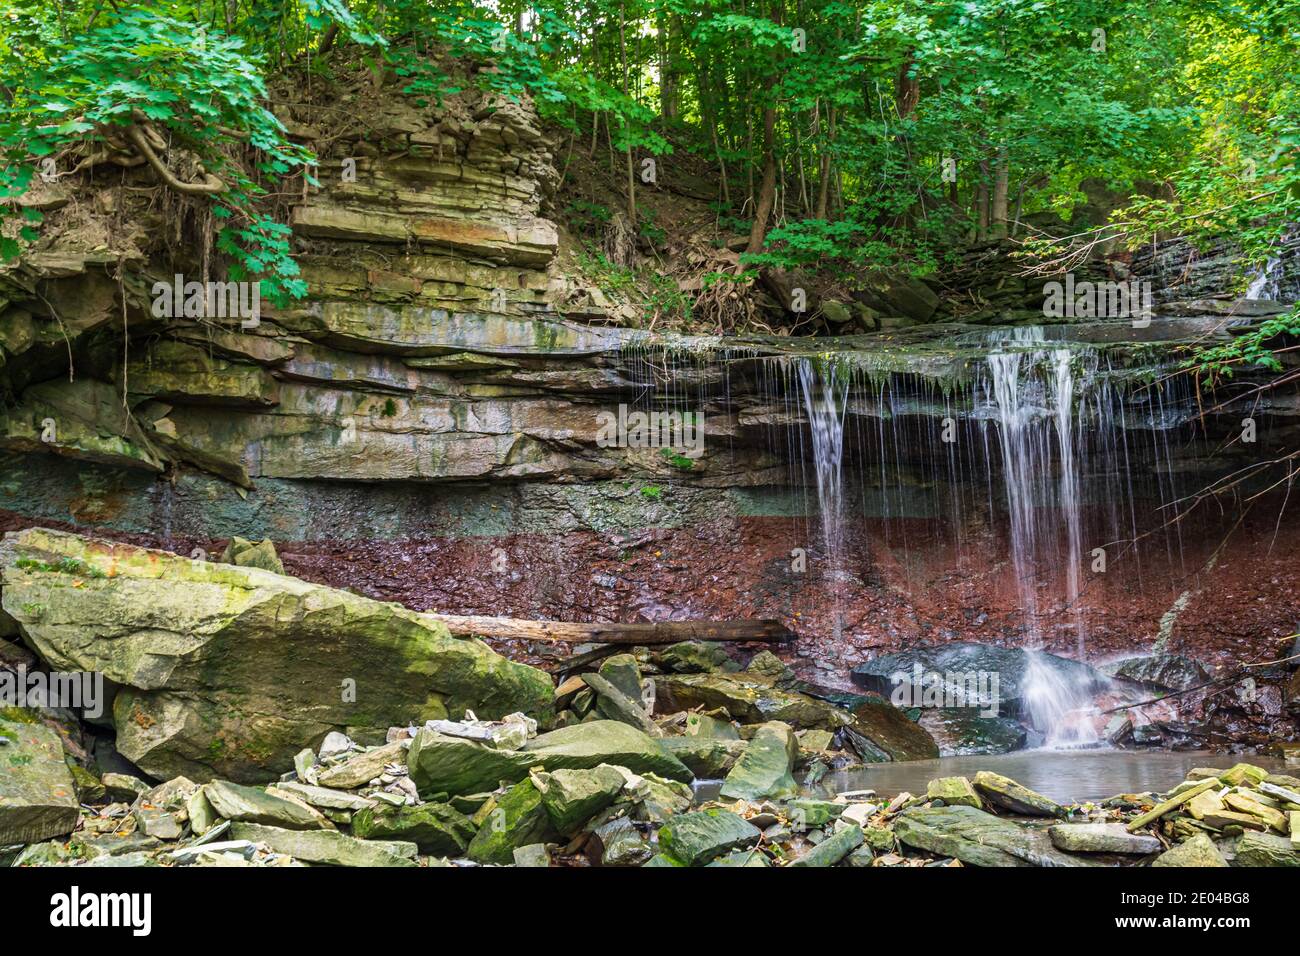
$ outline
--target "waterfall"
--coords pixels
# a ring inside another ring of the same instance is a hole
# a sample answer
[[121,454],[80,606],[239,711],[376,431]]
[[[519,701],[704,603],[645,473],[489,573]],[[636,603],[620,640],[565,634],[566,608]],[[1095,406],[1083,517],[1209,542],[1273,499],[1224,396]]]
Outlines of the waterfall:
[[[1037,572],[1040,561],[1064,568],[1065,595],[1075,627],[1077,654],[1083,658],[1085,635],[1079,600],[1081,587],[1082,526],[1078,463],[1074,438],[1076,387],[1073,352],[1067,348],[1048,348],[1041,327],[1016,328],[1010,339],[994,340],[987,359],[989,379],[986,389],[996,409],[1008,513],[1011,556],[1025,622],[1028,665],[1023,677],[1025,704],[1030,723],[1045,735],[1047,746],[1081,745],[1096,742],[1095,729],[1083,718],[1091,702],[1087,687],[1073,685],[1037,653],[1044,643],[1038,615]],[[1040,530],[1056,532],[1058,528],[1038,528],[1038,497],[1055,492],[1047,510],[1065,527],[1065,555],[1056,554],[1057,534],[1047,534],[1052,546],[1050,555]],[[1053,446],[1056,452],[1058,475],[1054,483],[1051,478]]]
[[[844,508],[843,499],[842,464],[844,444],[844,421],[848,384],[847,377],[839,375],[833,362],[824,362],[821,369],[811,359],[799,359],[797,364],[800,387],[804,407],[810,426],[819,505],[822,538],[833,591],[838,592],[837,584],[843,575]],[[839,617],[837,604],[836,622]]]
[[1281,298],[1281,292],[1280,257],[1271,257],[1250,284],[1245,296],[1246,300],[1276,300]]

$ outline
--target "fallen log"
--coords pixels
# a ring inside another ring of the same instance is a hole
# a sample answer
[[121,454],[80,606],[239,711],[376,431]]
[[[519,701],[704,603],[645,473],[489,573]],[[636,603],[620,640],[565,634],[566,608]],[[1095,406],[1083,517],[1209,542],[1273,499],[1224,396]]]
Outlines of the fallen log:
[[530,620],[481,616],[461,616],[425,613],[424,617],[443,623],[455,635],[552,642],[620,644],[636,645],[667,644],[690,640],[722,642],[760,642],[771,643],[791,641],[796,636],[779,620],[677,621],[627,624],[613,623],[588,623]]

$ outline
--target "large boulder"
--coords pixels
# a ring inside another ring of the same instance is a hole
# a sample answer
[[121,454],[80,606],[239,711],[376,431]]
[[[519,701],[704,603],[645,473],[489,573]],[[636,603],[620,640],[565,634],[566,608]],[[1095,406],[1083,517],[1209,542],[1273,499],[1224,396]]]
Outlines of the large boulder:
[[72,832],[78,822],[79,808],[75,783],[64,758],[62,742],[56,732],[40,723],[22,723],[0,720],[0,846],[15,844],[35,844],[50,838]]
[[721,809],[709,809],[682,814],[674,817],[659,830],[658,836],[661,852],[673,861],[688,866],[705,864],[717,857],[734,850],[751,847],[758,843],[762,835],[758,829],[735,813]]
[[1112,676],[1158,689],[1173,690],[1187,690],[1210,680],[1208,672],[1196,661],[1182,655],[1163,653],[1122,659],[1103,666],[1103,670]]
[[760,726],[752,739],[726,777],[720,791],[722,797],[728,799],[754,800],[791,796],[798,791],[792,772],[798,749],[794,734],[789,726],[778,721],[771,721]]
[[519,710],[546,721],[552,717],[553,684],[545,672],[504,659],[480,641],[453,638],[442,624],[403,608],[258,569],[186,559],[177,555],[42,529],[6,534],[0,553],[4,606],[45,661],[59,670],[99,671],[121,688],[112,707],[119,751],[148,774],[164,779],[184,775],[201,782],[219,776],[241,782],[269,781],[306,743],[319,742],[329,731],[342,730],[354,737],[382,740],[388,727],[475,711],[482,718],[497,718]]
[[[958,642],[941,646],[913,648],[881,656],[852,668],[852,679],[857,684],[892,700],[902,699],[914,706],[937,707],[969,706],[977,690],[995,697],[996,715],[980,703],[983,716],[1018,717],[1027,714],[1027,694],[1034,665],[1046,668],[1062,684],[1082,694],[1100,691],[1109,683],[1107,676],[1086,664],[1048,653],[967,642]],[[893,697],[897,689],[901,698]]]

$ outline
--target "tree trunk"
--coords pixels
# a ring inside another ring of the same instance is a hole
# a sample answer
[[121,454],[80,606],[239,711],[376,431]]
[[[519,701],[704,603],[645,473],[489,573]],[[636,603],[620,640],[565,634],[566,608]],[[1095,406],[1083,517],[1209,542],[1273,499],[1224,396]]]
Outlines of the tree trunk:
[[777,171],[775,152],[775,137],[776,109],[774,104],[765,107],[763,114],[763,140],[764,162],[763,173],[748,245],[746,251],[751,254],[760,251],[766,234],[768,221],[774,205]]
[[1008,150],[1005,145],[1000,145],[997,150],[991,213],[991,236],[996,239],[1003,239],[1007,237],[1008,227],[1009,171],[1009,159]]
[[979,178],[975,194],[976,212],[976,241],[982,243],[988,241],[989,229],[989,179],[990,169],[987,159],[981,159],[979,166]]

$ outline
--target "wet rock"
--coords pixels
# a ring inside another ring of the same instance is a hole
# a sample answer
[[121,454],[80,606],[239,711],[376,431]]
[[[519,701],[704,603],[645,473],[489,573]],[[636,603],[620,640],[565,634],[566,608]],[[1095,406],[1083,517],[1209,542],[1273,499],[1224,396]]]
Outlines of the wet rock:
[[894,834],[904,844],[945,856],[954,857],[969,865],[991,867],[1055,866],[1073,866],[1092,865],[1087,857],[1073,857],[1055,848],[1046,832],[967,806],[916,807],[903,811],[895,822]]
[[831,731],[819,729],[809,729],[796,732],[796,737],[801,754],[820,753],[828,750],[833,746],[834,735]]
[[426,803],[416,806],[378,806],[357,811],[352,818],[352,835],[363,840],[393,840],[416,843],[421,853],[440,856],[446,855],[461,856],[475,835],[475,830],[468,817],[443,803]]
[[986,771],[979,771],[974,778],[974,787],[990,802],[1019,815],[1052,817],[1065,815],[1065,809],[1053,800],[1019,784],[1010,778]]
[[1229,866],[1209,836],[1203,833],[1194,835],[1182,843],[1164,852],[1150,864],[1155,867],[1224,867]]
[[1190,658],[1175,654],[1160,653],[1115,661],[1102,667],[1103,672],[1122,679],[1143,684],[1157,689],[1174,690],[1184,690],[1203,684],[1209,680],[1209,674],[1198,662]]
[[262,790],[223,781],[215,781],[204,787],[204,793],[209,803],[218,816],[233,821],[263,824],[282,828],[303,830],[324,828],[320,815],[294,802],[271,795]]
[[541,801],[556,832],[567,837],[578,832],[586,822],[612,803],[625,788],[627,781],[622,771],[609,765],[601,765],[589,770],[573,769],[561,769],[551,772],[538,772],[533,775],[534,783],[541,795]]
[[653,856],[653,849],[628,818],[620,817],[608,821],[597,827],[593,834],[593,847],[596,859],[603,866],[642,866]]
[[[1083,692],[1100,691],[1108,682],[1107,676],[1088,665],[1045,652],[1031,652],[1021,648],[1005,648],[969,642],[959,642],[936,647],[914,648],[878,657],[852,669],[852,677],[855,683],[890,699],[896,687],[907,691],[907,699],[917,705],[942,707],[953,705],[945,697],[957,692],[970,693],[970,677],[981,675],[997,675],[998,717],[1022,717],[1032,657],[1036,654],[1039,664],[1051,669],[1059,679]],[[938,682],[928,680],[935,673],[943,676]],[[993,689],[990,676],[985,689]],[[943,694],[945,684],[951,693]]]
[[231,825],[230,835],[232,840],[244,840],[265,845],[271,850],[304,862],[338,866],[393,867],[415,866],[418,849],[414,843],[400,842],[366,841],[329,830],[292,830],[251,823],[238,822]]
[[863,828],[856,825],[848,825],[843,827],[792,862],[789,866],[798,867],[826,867],[835,866],[856,849],[863,844],[864,838]]
[[514,850],[519,847],[552,839],[557,836],[542,801],[542,795],[531,779],[526,779],[510,787],[490,808],[485,807],[478,816],[484,820],[467,847],[466,855],[475,862],[505,865],[512,863]]
[[727,799],[755,800],[793,795],[797,790],[792,771],[797,752],[797,744],[790,726],[777,721],[771,721],[761,726],[725,778],[720,794]]
[[682,814],[672,819],[660,829],[658,836],[661,853],[686,866],[702,865],[725,853],[755,845],[761,837],[760,831],[735,813],[720,809],[709,809]]
[[172,812],[161,809],[136,808],[133,813],[139,831],[147,836],[160,840],[174,840],[179,839],[183,831],[180,823]]
[[77,824],[79,809],[76,786],[64,758],[62,741],[55,732],[42,724],[22,723],[0,720],[0,845],[34,843],[71,832]]
[[1126,713],[1119,713],[1109,718],[1102,732],[1102,738],[1113,746],[1119,746],[1126,738],[1130,736],[1134,728],[1132,719]]
[[[858,703],[851,711],[851,722],[847,729],[856,750],[867,740],[885,759],[896,761],[931,759],[939,757],[939,746],[924,728],[910,720],[903,711],[884,700],[868,699]],[[860,756],[867,761],[868,755],[859,750]]]
[[1300,853],[1289,839],[1271,833],[1255,832],[1246,832],[1237,841],[1232,865],[1239,867],[1300,867]]
[[4,606],[45,661],[64,670],[99,671],[121,687],[114,701],[113,718],[119,751],[146,773],[165,779],[182,773],[202,782],[218,776],[240,782],[264,782],[279,773],[307,741],[358,721],[358,708],[338,692],[341,675],[354,675],[356,699],[374,702],[358,730],[381,740],[388,727],[471,709],[488,718],[519,711],[550,720],[554,685],[545,672],[506,660],[478,641],[453,638],[442,624],[401,607],[254,568],[206,562],[56,531],[30,529],[6,535],[0,553]]
[[1006,717],[984,717],[974,708],[925,708],[918,723],[932,736],[938,747],[940,756],[989,755],[1008,753],[1026,747],[1027,729],[1017,721]]
[[1218,778],[1222,783],[1228,786],[1256,785],[1266,780],[1269,775],[1268,771],[1253,764],[1241,762],[1226,770],[1219,773]]
[[948,807],[965,806],[979,809],[983,806],[969,779],[959,776],[930,780],[927,787],[926,799],[933,801],[942,801],[943,805]]
[[745,741],[694,736],[666,737],[660,743],[664,750],[680,760],[698,779],[718,779],[724,777],[733,767],[747,745]]
[[1076,824],[1057,824],[1048,829],[1049,836],[1056,848],[1069,852],[1132,854],[1141,855],[1163,851],[1163,844],[1155,837],[1129,833],[1122,824],[1096,823],[1080,823]]

